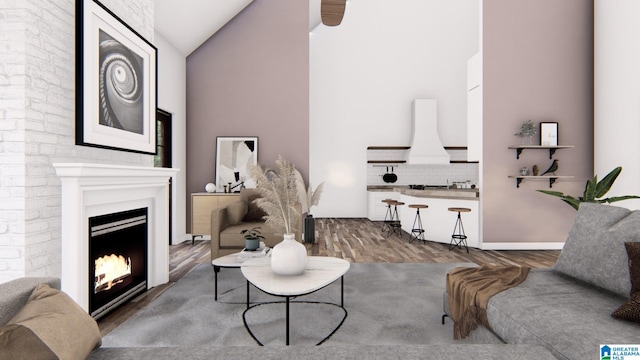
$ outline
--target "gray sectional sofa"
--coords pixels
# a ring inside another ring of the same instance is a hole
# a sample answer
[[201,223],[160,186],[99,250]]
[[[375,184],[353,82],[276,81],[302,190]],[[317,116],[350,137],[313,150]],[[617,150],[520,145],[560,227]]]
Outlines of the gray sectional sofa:
[[[511,344],[534,344],[543,346],[560,359],[590,359],[599,356],[600,345],[613,344],[640,344],[640,324],[614,318],[610,315],[630,298],[631,285],[627,253],[624,242],[640,242],[640,211],[632,211],[615,206],[585,203],[581,207],[558,260],[552,269],[532,269],[524,283],[491,297],[487,307],[487,315],[491,330],[481,327],[473,331],[470,337],[475,342],[499,342]],[[445,292],[444,311],[450,315],[448,297]]]

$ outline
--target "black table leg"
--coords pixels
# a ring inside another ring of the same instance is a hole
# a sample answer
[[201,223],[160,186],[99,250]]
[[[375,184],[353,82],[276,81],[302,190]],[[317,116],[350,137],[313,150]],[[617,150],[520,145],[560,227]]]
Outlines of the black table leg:
[[247,309],[249,309],[250,305],[250,295],[249,290],[250,284],[248,280],[247,281],[246,297],[246,301]]
[[218,295],[218,274],[220,270],[220,267],[214,265],[213,267],[215,276],[215,286],[214,284],[215,290],[215,294],[214,298],[216,302],[217,301]]
[[290,330],[289,314],[290,298],[288,295],[286,298],[286,345],[288,346],[290,341],[289,336],[289,328]]
[[344,276],[342,276],[341,279],[341,307],[344,308]]

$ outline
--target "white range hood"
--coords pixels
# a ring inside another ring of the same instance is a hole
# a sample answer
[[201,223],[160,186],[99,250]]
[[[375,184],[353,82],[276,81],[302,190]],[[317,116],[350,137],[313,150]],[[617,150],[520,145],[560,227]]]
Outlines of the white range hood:
[[440,140],[437,128],[437,100],[433,99],[414,99],[412,106],[412,129],[409,154],[407,162],[410,164],[450,164],[450,155],[444,148]]

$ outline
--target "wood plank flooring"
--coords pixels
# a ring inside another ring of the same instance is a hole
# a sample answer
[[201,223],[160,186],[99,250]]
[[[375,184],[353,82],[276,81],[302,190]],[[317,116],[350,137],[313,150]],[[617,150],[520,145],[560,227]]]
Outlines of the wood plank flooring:
[[[382,222],[372,222],[367,219],[320,218],[316,220],[316,243],[306,244],[309,255],[340,257],[352,262],[387,262],[391,263],[414,262],[435,263],[458,262],[472,262],[478,264],[513,264],[535,268],[549,268],[555,263],[559,255],[560,250],[534,251],[501,251],[470,249],[468,254],[462,249],[448,250],[448,245],[434,242],[408,242],[409,236],[406,232],[402,234],[402,238],[397,234],[388,235],[382,230]],[[131,317],[173,285],[196,266],[203,263],[210,263],[210,241],[200,240],[193,245],[188,241],[170,247],[170,279],[168,284],[152,288],[98,321],[101,332],[103,336]]]

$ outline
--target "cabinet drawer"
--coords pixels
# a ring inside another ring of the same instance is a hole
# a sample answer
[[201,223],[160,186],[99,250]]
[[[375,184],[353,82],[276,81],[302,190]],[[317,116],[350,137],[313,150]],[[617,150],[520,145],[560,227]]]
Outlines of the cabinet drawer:
[[235,201],[239,200],[239,194],[198,193],[191,194],[191,235],[210,235],[211,221],[211,212],[214,208],[227,205]]

